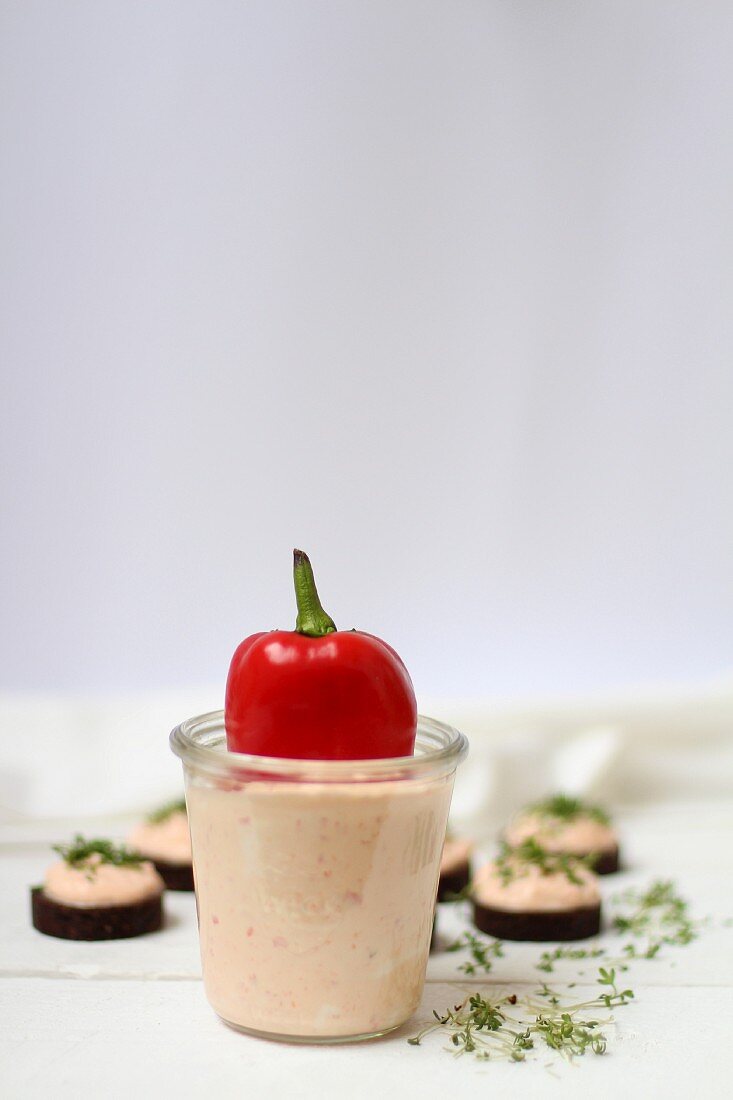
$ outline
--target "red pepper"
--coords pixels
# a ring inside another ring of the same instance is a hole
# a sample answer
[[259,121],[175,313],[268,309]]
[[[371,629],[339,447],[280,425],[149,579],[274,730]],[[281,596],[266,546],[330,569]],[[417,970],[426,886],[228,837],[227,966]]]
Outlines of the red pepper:
[[415,695],[408,672],[396,652],[378,637],[358,631],[339,631],[320,603],[309,558],[302,551],[294,550],[294,579],[298,612],[295,631],[273,631],[251,635],[238,646],[231,663],[226,687],[225,714],[227,745],[230,751],[270,756],[309,759],[360,759],[402,756],[413,754],[417,715]]

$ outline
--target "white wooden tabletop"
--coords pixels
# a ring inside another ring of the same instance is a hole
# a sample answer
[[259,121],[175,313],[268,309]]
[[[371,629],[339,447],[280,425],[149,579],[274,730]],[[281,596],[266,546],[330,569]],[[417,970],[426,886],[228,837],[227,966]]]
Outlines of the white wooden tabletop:
[[[162,932],[133,940],[102,943],[74,943],[41,936],[30,925],[28,889],[40,879],[51,857],[47,845],[18,829],[6,830],[2,851],[2,915],[0,919],[0,1091],[4,1097],[251,1097],[463,1096],[491,1090],[495,1096],[640,1097],[729,1097],[730,1033],[733,1017],[733,802],[669,803],[620,814],[627,871],[601,881],[606,899],[630,885],[643,886],[658,878],[672,878],[698,918],[709,918],[695,943],[666,950],[660,959],[633,962],[623,980],[636,991],[634,1003],[614,1011],[616,1023],[608,1027],[608,1052],[602,1057],[589,1054],[569,1065],[544,1049],[523,1064],[452,1056],[440,1034],[413,1048],[406,1041],[437,1010],[443,1010],[474,988],[490,994],[530,991],[546,977],[562,995],[570,982],[593,996],[596,961],[562,962],[550,977],[536,970],[540,945],[509,944],[489,977],[468,979],[457,970],[462,955],[442,952],[431,957],[423,1002],[413,1021],[384,1041],[324,1048],[280,1045],[237,1034],[218,1021],[206,1002],[201,982],[193,895],[166,895],[167,925]],[[466,925],[465,906],[440,907],[443,940],[449,940]],[[58,826],[55,838],[65,840],[73,827]],[[613,946],[613,934],[605,932],[599,941]]]

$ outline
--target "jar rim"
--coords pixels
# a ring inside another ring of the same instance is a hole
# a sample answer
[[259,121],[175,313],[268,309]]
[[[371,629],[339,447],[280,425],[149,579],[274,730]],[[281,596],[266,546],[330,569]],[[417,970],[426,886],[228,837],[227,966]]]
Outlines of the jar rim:
[[417,715],[416,755],[374,759],[322,760],[272,757],[230,752],[221,746],[225,743],[224,711],[217,710],[185,720],[175,727],[169,737],[170,747],[186,767],[212,775],[239,779],[256,776],[260,779],[276,778],[301,782],[339,782],[415,778],[430,774],[451,774],[467,754],[468,742],[464,735],[449,725],[423,715]]

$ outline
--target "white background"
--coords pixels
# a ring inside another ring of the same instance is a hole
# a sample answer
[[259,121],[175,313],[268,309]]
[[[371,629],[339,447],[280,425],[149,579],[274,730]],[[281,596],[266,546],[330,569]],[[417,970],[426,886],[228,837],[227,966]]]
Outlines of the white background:
[[91,693],[222,683],[233,646],[251,631],[294,623],[289,551],[300,544],[312,554],[325,605],[341,627],[359,626],[390,639],[409,663],[419,694],[522,695],[712,677],[730,667],[733,647],[732,356],[733,9],[729,3],[458,0],[191,2],[0,2],[1,525],[2,529],[0,688]]

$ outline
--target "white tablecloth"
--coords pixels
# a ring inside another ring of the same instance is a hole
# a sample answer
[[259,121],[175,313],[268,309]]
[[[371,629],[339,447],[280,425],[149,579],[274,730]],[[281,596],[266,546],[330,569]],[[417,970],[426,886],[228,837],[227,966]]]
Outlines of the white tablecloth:
[[[438,1035],[415,1049],[405,1041],[432,1013],[456,1002],[466,990],[530,990],[545,976],[534,968],[542,949],[537,945],[510,945],[489,979],[467,979],[457,971],[460,955],[440,953],[431,957],[423,1002],[414,1020],[385,1041],[328,1048],[283,1046],[240,1035],[219,1022],[207,1004],[200,979],[194,901],[191,895],[167,895],[169,925],[157,935],[110,943],[71,943],[40,936],[29,924],[28,887],[42,876],[49,854],[38,825],[23,837],[17,825],[1,831],[3,908],[0,923],[0,1049],[3,1095],[11,1098],[148,1097],[340,1097],[410,1096],[435,1097],[480,1095],[538,1097],[704,1097],[708,1100],[729,1095],[729,1035],[733,1012],[733,929],[724,923],[733,916],[733,802],[709,798],[703,802],[675,800],[623,811],[619,818],[628,871],[602,880],[605,895],[668,876],[692,902],[695,916],[711,918],[697,941],[684,948],[669,948],[662,958],[634,963],[623,981],[635,989],[636,1002],[616,1011],[606,1056],[589,1055],[569,1066],[544,1053],[523,1065],[453,1058]],[[551,982],[561,991],[575,979],[577,993],[594,986],[594,962],[559,964]],[[444,939],[452,937],[463,925],[462,908],[442,906],[439,916]],[[58,822],[52,826],[64,836],[73,824]],[[126,823],[116,818],[107,828],[117,833]]]

